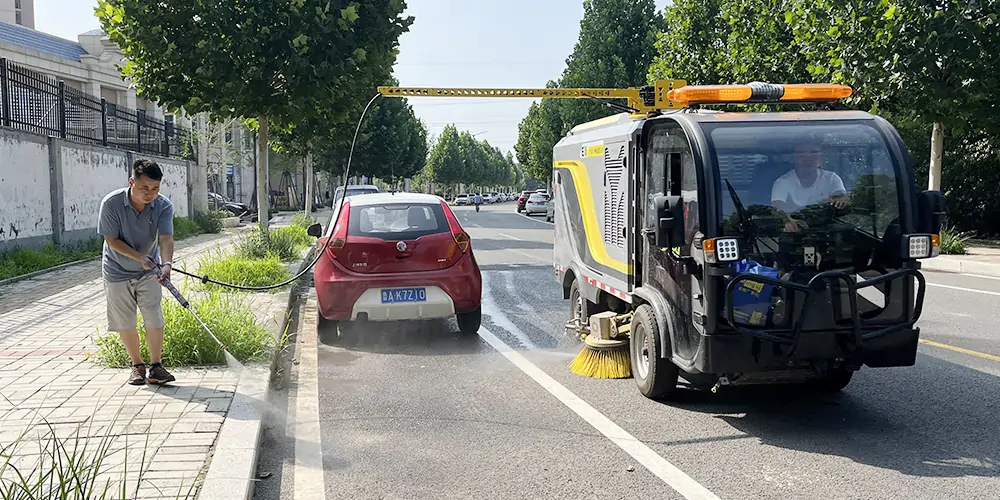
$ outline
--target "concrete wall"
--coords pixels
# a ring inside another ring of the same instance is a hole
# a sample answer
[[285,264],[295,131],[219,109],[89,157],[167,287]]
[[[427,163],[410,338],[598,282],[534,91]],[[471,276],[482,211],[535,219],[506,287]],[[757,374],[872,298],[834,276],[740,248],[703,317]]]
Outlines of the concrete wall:
[[[49,165],[49,146],[44,138],[24,133],[13,132],[0,134],[0,249],[13,244],[28,246],[40,246],[50,239],[52,232],[53,213],[51,199],[51,179]],[[31,171],[31,175],[24,174]]]
[[137,158],[149,158],[157,162],[165,172],[160,191],[174,204],[175,217],[188,217],[192,212],[192,178],[200,169],[188,161],[155,157],[109,148],[77,144],[52,137],[46,138],[31,134],[0,128],[0,251],[14,247],[38,248],[51,240],[58,244],[74,243],[95,237],[100,204],[103,198],[114,189],[128,186],[131,165]]

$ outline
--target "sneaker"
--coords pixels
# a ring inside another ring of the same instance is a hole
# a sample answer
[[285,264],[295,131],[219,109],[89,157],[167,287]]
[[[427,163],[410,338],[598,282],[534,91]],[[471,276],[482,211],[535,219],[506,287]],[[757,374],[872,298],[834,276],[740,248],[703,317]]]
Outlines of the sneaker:
[[131,385],[144,385],[146,382],[146,368],[144,364],[138,364],[133,366],[128,383]]
[[148,382],[152,384],[159,384],[161,385],[170,382],[175,381],[175,377],[171,374],[159,363],[153,363],[150,367],[147,379]]

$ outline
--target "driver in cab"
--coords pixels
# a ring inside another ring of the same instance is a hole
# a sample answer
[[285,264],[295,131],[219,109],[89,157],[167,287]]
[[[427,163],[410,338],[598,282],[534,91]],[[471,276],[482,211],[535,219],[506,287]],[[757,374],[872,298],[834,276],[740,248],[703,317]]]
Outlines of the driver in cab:
[[822,152],[821,142],[814,139],[797,145],[794,152],[794,168],[777,179],[772,185],[771,198],[771,205],[786,217],[785,230],[791,232],[797,232],[801,224],[804,228],[806,222],[792,218],[790,214],[798,211],[807,206],[822,203],[829,203],[839,209],[846,207],[849,202],[846,189],[840,176],[833,172],[821,168]]

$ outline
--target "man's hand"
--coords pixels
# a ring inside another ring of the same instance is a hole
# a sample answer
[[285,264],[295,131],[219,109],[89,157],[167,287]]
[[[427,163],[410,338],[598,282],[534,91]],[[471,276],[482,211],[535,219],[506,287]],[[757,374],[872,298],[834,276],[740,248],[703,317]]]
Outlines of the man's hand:
[[835,208],[840,209],[846,208],[849,204],[849,198],[845,195],[838,195],[830,198],[829,203],[833,205]]
[[157,280],[161,283],[166,280],[169,280],[170,276],[170,273],[172,266],[169,262],[161,266],[160,271],[160,275]]

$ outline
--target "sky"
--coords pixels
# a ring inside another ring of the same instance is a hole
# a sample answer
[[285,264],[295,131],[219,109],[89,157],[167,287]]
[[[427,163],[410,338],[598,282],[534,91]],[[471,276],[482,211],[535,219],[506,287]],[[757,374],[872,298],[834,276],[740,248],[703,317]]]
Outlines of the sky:
[[[407,0],[407,14],[416,18],[409,31],[400,37],[400,51],[394,73],[401,86],[444,87],[544,87],[547,81],[557,79],[565,67],[565,60],[571,53],[577,40],[583,9],[583,0],[506,0],[502,2],[479,0]],[[436,135],[448,124],[454,123],[459,130],[467,130],[504,151],[512,151],[517,139],[517,125],[526,114],[531,102],[527,99],[469,98],[425,98],[408,99],[416,113],[426,124],[431,134]],[[72,40],[79,34],[100,27],[93,13],[97,0],[35,0],[36,29]],[[656,0],[657,8],[662,9],[670,0]]]

